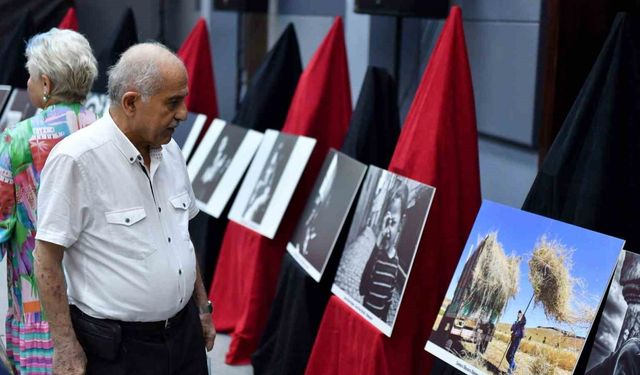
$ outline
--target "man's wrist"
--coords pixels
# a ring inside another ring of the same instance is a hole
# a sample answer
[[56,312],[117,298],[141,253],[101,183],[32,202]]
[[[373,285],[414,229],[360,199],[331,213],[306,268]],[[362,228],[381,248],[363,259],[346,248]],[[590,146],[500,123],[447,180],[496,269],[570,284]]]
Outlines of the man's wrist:
[[205,305],[201,305],[197,308],[199,309],[199,314],[211,314],[213,311],[213,306],[212,302],[208,300]]

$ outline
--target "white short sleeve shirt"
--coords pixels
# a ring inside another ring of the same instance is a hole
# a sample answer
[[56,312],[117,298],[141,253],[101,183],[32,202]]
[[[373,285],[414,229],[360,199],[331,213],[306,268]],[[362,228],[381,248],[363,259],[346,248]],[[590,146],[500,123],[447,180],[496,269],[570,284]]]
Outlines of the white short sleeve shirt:
[[129,321],[155,321],[167,319],[180,311],[192,296],[196,275],[196,263],[194,250],[188,231],[188,221],[198,213],[181,150],[174,141],[151,151],[151,168],[147,171],[139,152],[116,125],[107,112],[102,118],[92,125],[73,134],[59,143],[51,153],[42,172],[38,200],[38,219],[36,239],[57,244],[66,247],[63,262],[69,300],[87,314],[95,317]]

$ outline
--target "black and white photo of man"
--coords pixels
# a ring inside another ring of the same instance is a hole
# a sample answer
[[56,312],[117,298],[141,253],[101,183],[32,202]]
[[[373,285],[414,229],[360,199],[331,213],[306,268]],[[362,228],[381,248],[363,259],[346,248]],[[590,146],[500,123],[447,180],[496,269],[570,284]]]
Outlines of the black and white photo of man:
[[351,207],[367,166],[335,150],[331,150],[326,157],[297,227],[287,248],[292,255],[315,280],[319,281]]

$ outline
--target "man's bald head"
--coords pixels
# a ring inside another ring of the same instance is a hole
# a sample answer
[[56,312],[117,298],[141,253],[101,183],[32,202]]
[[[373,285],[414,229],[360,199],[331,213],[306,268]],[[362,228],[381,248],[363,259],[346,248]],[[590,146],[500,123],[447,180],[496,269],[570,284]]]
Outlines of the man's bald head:
[[108,70],[108,92],[112,105],[117,105],[125,93],[131,91],[138,92],[144,101],[162,89],[164,75],[178,72],[186,74],[186,70],[182,61],[171,51],[161,43],[141,43],[133,46],[123,53],[117,63]]

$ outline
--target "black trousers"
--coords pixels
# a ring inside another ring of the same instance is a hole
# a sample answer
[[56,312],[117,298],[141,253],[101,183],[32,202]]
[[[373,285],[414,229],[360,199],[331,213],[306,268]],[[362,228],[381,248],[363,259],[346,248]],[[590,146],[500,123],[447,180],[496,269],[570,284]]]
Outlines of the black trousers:
[[193,298],[181,312],[167,322],[138,323],[99,319],[88,316],[74,306],[70,306],[72,321],[76,335],[87,356],[87,375],[123,375],[127,374],[144,375],[208,375],[204,338],[196,306]]

